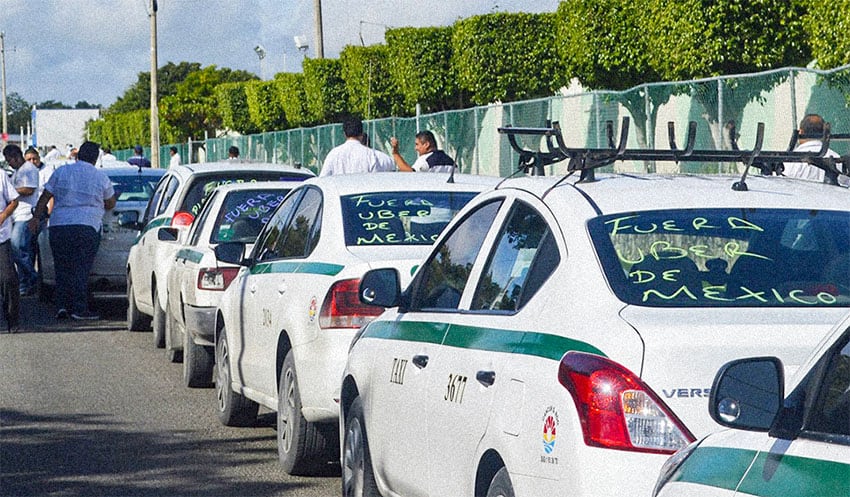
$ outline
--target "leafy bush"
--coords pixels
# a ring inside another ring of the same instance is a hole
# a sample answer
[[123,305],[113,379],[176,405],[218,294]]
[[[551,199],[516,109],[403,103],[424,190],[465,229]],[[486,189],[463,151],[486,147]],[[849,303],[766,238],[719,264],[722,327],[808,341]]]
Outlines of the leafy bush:
[[415,28],[407,27],[386,30],[386,36],[389,65],[389,73],[403,100],[405,113],[412,114],[419,103],[423,113],[427,113],[465,107],[458,87],[454,70],[451,64],[453,27],[437,27]]
[[353,46],[345,46],[340,55],[341,72],[348,98],[348,108],[353,113],[362,116],[366,119],[398,114],[401,110],[401,98],[398,90],[388,72],[388,67],[390,63],[386,46],[382,45],[374,45],[369,47]]
[[337,59],[305,59],[303,63],[304,87],[307,100],[307,114],[310,120],[321,123],[339,121],[342,116],[348,112],[347,95],[344,81],[342,77],[341,62]]

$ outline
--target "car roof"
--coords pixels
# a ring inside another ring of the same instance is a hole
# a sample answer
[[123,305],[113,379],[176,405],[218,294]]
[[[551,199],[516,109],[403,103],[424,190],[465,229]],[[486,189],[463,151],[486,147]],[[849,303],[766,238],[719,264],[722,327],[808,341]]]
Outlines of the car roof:
[[502,179],[497,177],[462,174],[455,174],[453,183],[448,182],[450,175],[445,173],[378,172],[374,173],[335,175],[315,178],[305,181],[306,184],[313,184],[320,185],[326,189],[332,189],[339,195],[347,195],[375,191],[411,191],[424,190],[447,191],[484,191],[493,189]]
[[850,198],[848,189],[818,182],[772,176],[751,176],[746,179],[748,191],[734,191],[731,186],[741,178],[733,175],[649,174],[630,174],[599,174],[594,182],[578,183],[578,178],[569,178],[546,194],[561,178],[557,177],[526,177],[507,180],[499,187],[522,189],[540,197],[545,194],[550,203],[566,201],[579,194],[603,214],[627,211],[723,207],[846,209]]
[[263,171],[286,172],[295,175],[302,175],[306,177],[316,176],[311,170],[286,164],[277,164],[262,162],[240,161],[219,161],[217,162],[211,162],[191,164],[185,164],[173,166],[168,169],[169,172],[175,172],[184,176],[207,173],[241,171]]
[[109,163],[107,166],[98,168],[109,176],[123,176],[138,175],[160,177],[164,175],[166,171],[162,169],[143,168],[125,163],[117,162],[119,163]]

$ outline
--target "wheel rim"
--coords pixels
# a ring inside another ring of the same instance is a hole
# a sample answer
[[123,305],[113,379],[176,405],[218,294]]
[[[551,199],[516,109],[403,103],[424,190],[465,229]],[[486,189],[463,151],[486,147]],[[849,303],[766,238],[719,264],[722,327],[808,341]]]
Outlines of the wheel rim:
[[363,496],[364,469],[365,451],[363,445],[363,432],[358,418],[354,418],[349,423],[346,432],[343,457],[343,496],[348,497]]
[[295,415],[295,388],[294,373],[292,369],[287,369],[284,375],[283,404],[283,409],[279,409],[278,417],[279,421],[279,425],[278,429],[281,434],[282,446],[285,452],[290,452],[293,436],[293,420]]
[[228,352],[225,338],[223,335],[219,340],[219,346],[217,349],[217,362],[218,380],[216,386],[218,405],[220,412],[224,411],[226,407],[226,399],[227,391],[230,387]]

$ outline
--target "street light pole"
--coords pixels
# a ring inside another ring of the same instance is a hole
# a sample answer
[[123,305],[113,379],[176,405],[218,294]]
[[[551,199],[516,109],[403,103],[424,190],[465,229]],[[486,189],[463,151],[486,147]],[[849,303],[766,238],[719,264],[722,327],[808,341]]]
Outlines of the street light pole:
[[321,8],[321,0],[314,0],[316,39],[316,55],[318,59],[324,59],[323,42],[322,13]]
[[151,59],[150,84],[150,114],[151,168],[160,168],[159,150],[160,146],[158,104],[157,67],[157,36],[156,15],[158,7],[156,0],[150,0],[150,14],[149,12],[151,33],[150,48]]
[[0,136],[0,140],[4,148],[8,140],[7,106],[5,59],[5,36],[4,32],[0,31],[0,73],[2,73],[2,77],[0,77],[2,84],[2,110],[2,136]]

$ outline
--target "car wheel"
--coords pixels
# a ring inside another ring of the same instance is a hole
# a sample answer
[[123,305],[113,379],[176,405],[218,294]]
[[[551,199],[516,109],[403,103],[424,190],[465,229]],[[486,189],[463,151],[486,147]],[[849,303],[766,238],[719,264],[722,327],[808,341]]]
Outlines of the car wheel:
[[175,335],[177,327],[176,319],[174,318],[169,305],[165,312],[165,323],[164,336],[166,355],[169,361],[173,363],[180,363],[183,359],[183,351],[176,347]]
[[158,292],[155,288],[153,296],[153,303],[154,313],[152,323],[154,344],[156,348],[165,348],[165,312],[159,304]]
[[229,351],[227,343],[225,330],[223,328],[216,343],[215,353],[217,374],[216,389],[219,421],[226,426],[237,427],[252,426],[256,421],[259,405],[232,390],[232,380],[229,359]]
[[357,396],[349,409],[345,424],[345,431],[342,452],[342,497],[380,497],[372,467],[361,398]]
[[212,386],[213,372],[215,361],[214,350],[210,347],[196,344],[187,329],[183,331],[183,375],[185,386],[193,388],[204,388]]
[[127,282],[127,297],[128,301],[127,314],[127,329],[130,331],[146,331],[149,329],[151,322],[149,317],[140,312],[137,308],[132,281],[132,280],[128,271]]
[[[307,422],[301,413],[302,408],[293,352],[290,350],[286,355],[280,375],[278,398],[277,427],[277,442],[280,464],[289,475],[316,475],[328,467],[332,446],[338,446],[338,438],[334,436],[332,426]],[[334,445],[334,437],[337,441]]]
[[507,468],[503,467],[497,471],[490,483],[487,493],[487,497],[514,497],[515,495]]

